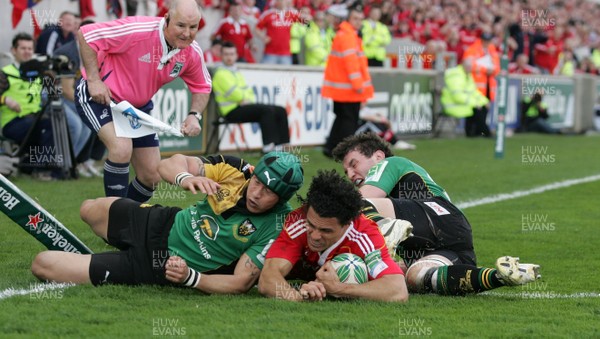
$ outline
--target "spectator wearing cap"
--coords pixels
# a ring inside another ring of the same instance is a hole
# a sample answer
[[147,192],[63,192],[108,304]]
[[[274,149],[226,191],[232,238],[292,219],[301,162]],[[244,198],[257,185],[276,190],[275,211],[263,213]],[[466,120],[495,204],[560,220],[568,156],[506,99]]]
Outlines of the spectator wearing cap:
[[332,43],[332,47],[325,70],[322,92],[323,97],[333,99],[333,111],[336,116],[329,135],[323,150],[324,155],[330,157],[333,149],[342,139],[355,133],[359,124],[359,113],[361,104],[373,96],[374,90],[368,68],[368,61],[363,51],[362,42],[358,35],[364,16],[361,7],[354,7],[349,10],[343,5],[332,5],[327,12],[337,18],[335,24],[337,31]]

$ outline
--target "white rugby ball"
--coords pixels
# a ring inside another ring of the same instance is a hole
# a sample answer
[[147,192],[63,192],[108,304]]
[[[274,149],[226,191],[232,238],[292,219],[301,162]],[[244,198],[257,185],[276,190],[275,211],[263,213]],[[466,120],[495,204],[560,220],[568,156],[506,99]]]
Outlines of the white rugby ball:
[[336,256],[331,260],[332,265],[336,271],[339,278],[342,283],[355,284],[360,284],[368,282],[368,273],[366,264],[359,256],[351,253],[344,253]]

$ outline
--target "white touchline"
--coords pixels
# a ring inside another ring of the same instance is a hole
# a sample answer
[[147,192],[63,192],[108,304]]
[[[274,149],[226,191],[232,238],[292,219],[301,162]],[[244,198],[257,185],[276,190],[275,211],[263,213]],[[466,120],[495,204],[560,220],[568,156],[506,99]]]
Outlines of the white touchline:
[[558,293],[551,291],[539,291],[535,292],[531,291],[527,292],[512,293],[508,293],[494,292],[489,291],[487,292],[483,292],[479,294],[484,296],[505,297],[510,297],[526,299],[567,299],[590,298],[600,298],[600,293],[592,292],[579,292],[570,294],[566,294]]
[[76,285],[71,283],[36,283],[35,286],[29,289],[17,289],[9,288],[3,291],[0,291],[0,300],[9,298],[14,296],[27,295],[35,293],[41,293],[45,291],[60,289],[64,289]]
[[572,179],[556,182],[549,184],[532,188],[533,189],[516,191],[509,193],[504,193],[490,196],[479,199],[456,203],[456,206],[462,209],[504,201],[541,193],[548,191],[572,186],[584,183],[592,182],[600,180],[600,174],[576,179]]

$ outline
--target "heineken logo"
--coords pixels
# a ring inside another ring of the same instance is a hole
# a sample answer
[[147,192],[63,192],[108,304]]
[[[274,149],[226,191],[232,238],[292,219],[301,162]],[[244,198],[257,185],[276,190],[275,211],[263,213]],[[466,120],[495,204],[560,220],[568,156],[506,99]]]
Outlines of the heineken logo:
[[380,250],[375,250],[365,256],[365,262],[367,266],[369,273],[371,277],[377,278],[379,274],[389,267],[383,260],[381,252]]
[[40,217],[41,212],[39,212],[33,216],[32,215],[28,215],[29,221],[25,226],[28,226],[34,230],[37,230],[38,224],[39,223],[45,220]]
[[10,193],[6,191],[3,187],[0,187],[0,199],[4,204],[4,205],[8,210],[12,210],[16,205],[20,203],[21,202]]

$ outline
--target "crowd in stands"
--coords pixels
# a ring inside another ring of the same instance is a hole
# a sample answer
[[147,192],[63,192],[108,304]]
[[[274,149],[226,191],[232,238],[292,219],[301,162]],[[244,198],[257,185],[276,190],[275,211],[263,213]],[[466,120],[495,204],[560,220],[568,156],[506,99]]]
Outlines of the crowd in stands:
[[[482,71],[482,79],[477,79],[475,70],[473,77],[478,90],[492,101],[495,90],[494,77],[498,72],[498,56],[506,54],[510,60],[509,73],[524,74],[549,74],[570,76],[577,73],[600,74],[600,12],[600,4],[583,0],[502,0],[362,0],[364,19],[359,35],[370,67],[389,65],[396,66],[399,59],[405,58],[404,67],[430,69],[443,65],[442,70],[461,64],[466,57],[481,60],[482,56],[491,55],[492,66]],[[205,50],[205,61],[209,64],[221,62],[222,43],[232,43],[236,48],[238,58],[237,62],[325,66],[335,34],[332,15],[327,10],[333,5],[356,5],[358,0],[210,0],[198,0],[201,6],[215,10],[222,14],[218,22],[207,22],[215,17],[202,18],[199,29],[210,29],[211,47]],[[82,20],[74,13],[64,12],[59,16],[57,25],[48,25],[35,40],[34,52],[51,55],[62,46],[70,44],[71,53],[75,47],[74,36]],[[83,164],[80,173],[87,175],[97,174],[88,160],[91,140],[90,133],[73,112],[70,81],[66,91],[65,110],[68,114],[71,137],[76,153]],[[156,16],[165,15],[170,0],[157,0]],[[399,50],[392,53],[387,49],[394,37]],[[8,113],[4,113],[2,128],[9,124]],[[31,53],[22,53],[21,57],[28,59]],[[4,130],[4,136],[10,136],[12,131]],[[39,113],[37,109],[32,109],[31,115]],[[11,98],[3,99],[12,104]],[[13,46],[14,53],[19,46]],[[14,117],[24,118],[22,114]]]
[[[374,17],[388,30],[392,37],[405,39],[407,47],[417,45],[417,59],[421,61],[420,68],[435,68],[435,58],[449,52],[455,55],[454,64],[460,64],[465,50],[479,38],[483,32],[490,32],[493,36],[492,42],[500,54],[506,52],[511,62],[511,71],[515,73],[532,73],[570,75],[577,73],[599,74],[600,60],[600,6],[592,1],[578,0],[525,0],[521,1],[437,0],[366,0],[363,5],[366,19],[362,31],[367,54],[369,27],[366,23]],[[209,5],[223,10],[224,18],[212,36],[227,40],[229,38],[221,34],[222,26],[233,20],[239,21],[241,27],[248,26],[250,34],[245,43],[248,50],[253,48],[252,35],[259,28],[258,38],[264,39],[264,22],[274,11],[287,20],[285,26],[290,26],[302,12],[300,22],[309,28],[316,27],[329,5],[342,2],[337,0],[286,0],[274,0],[255,3],[251,0],[236,2],[223,0],[218,3],[214,2]],[[307,46],[308,30],[301,32],[292,28],[292,41],[302,34],[305,53],[310,53],[312,46]],[[278,39],[272,42],[283,48],[288,46],[289,27],[286,35],[278,35]],[[414,47],[403,49],[400,43],[399,54],[413,53]],[[233,2],[233,8],[241,7],[232,14],[229,10]],[[405,67],[413,67],[410,57]],[[325,38],[326,28],[320,28]],[[374,16],[369,15],[373,8],[376,12]],[[383,47],[390,43],[384,39]],[[377,36],[384,38],[379,30]],[[330,40],[333,35],[326,35]]]

